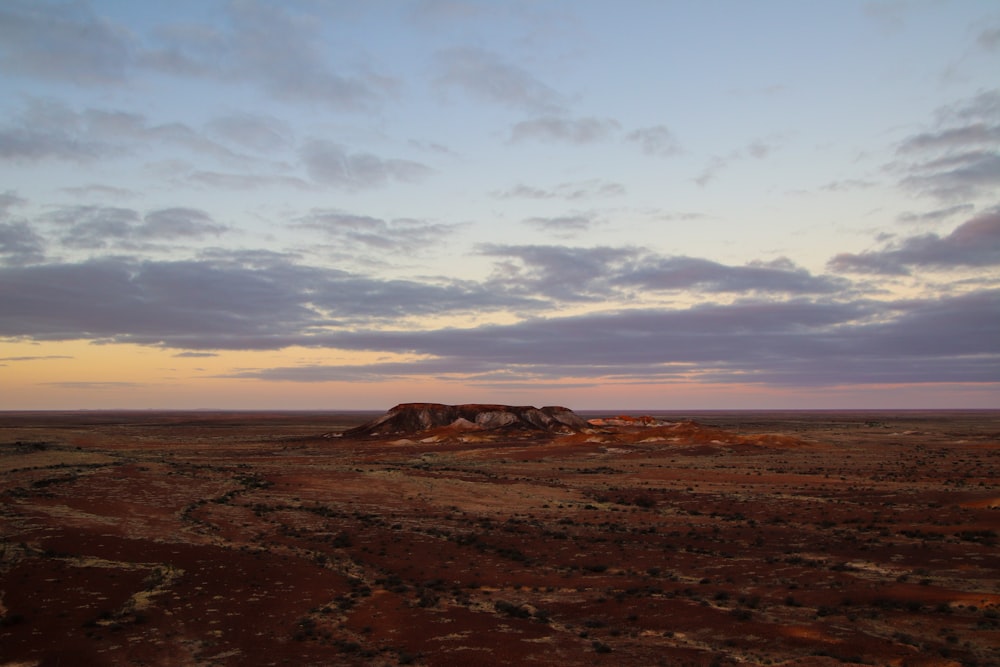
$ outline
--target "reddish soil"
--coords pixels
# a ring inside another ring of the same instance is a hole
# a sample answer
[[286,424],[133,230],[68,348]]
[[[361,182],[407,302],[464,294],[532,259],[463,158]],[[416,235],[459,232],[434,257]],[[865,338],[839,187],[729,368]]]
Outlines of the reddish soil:
[[472,437],[365,439],[319,437],[359,425],[377,415],[337,413],[0,413],[0,665],[736,665],[1000,665],[1000,412],[657,414],[668,421],[696,421],[674,429],[618,419],[607,433],[494,440]]

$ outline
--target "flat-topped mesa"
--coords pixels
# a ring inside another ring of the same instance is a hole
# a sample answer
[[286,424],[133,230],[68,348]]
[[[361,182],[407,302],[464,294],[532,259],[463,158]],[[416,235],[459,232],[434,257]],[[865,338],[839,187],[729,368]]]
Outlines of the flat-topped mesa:
[[536,431],[560,434],[576,433],[591,428],[586,421],[567,408],[556,406],[537,408],[533,406],[515,406],[492,404],[473,404],[451,405],[432,403],[403,403],[392,408],[384,415],[372,421],[344,432],[343,437],[383,436],[415,434],[437,428],[450,427],[458,431],[486,431],[509,430]]

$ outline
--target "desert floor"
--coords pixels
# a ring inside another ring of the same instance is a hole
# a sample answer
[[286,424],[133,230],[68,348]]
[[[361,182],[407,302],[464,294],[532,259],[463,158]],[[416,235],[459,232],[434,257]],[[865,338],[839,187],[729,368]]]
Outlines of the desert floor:
[[6,413],[0,419],[0,665],[714,665],[749,664],[1000,665],[1000,412],[655,413],[714,427],[674,441],[565,438],[484,443],[357,441],[324,437],[375,416],[343,413]]

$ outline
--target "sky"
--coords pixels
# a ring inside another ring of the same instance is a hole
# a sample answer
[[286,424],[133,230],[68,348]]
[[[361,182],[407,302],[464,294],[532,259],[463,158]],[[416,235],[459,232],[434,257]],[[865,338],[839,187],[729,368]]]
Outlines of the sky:
[[4,0],[0,4],[0,409],[384,409],[401,402],[556,404],[576,409],[725,409],[1000,408],[1000,5],[995,0],[733,1],[205,0],[173,2]]

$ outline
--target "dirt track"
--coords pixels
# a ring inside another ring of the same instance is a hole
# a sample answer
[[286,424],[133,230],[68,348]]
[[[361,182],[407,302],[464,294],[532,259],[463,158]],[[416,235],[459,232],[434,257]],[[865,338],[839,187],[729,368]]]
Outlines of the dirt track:
[[577,436],[545,442],[392,444],[311,437],[359,424],[372,415],[331,414],[0,413],[0,664],[91,665],[524,665],[787,664],[1000,665],[1000,413],[827,413],[684,413],[717,431],[695,431],[672,443],[633,437],[593,442]]

